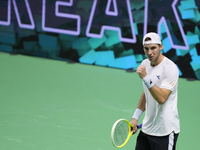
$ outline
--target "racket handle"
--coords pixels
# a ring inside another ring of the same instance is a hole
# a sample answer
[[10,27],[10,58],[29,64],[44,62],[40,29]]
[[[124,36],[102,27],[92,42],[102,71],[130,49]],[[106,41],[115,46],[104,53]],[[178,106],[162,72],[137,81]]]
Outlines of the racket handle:
[[142,124],[140,124],[136,126],[138,127],[136,128],[140,129],[142,126]]

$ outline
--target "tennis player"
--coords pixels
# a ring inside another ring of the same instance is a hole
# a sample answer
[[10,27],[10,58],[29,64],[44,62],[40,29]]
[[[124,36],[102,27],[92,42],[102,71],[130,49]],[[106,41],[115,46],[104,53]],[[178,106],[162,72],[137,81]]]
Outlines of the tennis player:
[[137,73],[143,82],[143,87],[144,91],[141,96],[137,107],[132,117],[131,124],[134,125],[133,134],[137,132],[136,126],[140,117],[145,110],[145,115],[143,121],[143,125],[141,130],[137,137],[137,141],[135,150],[175,150],[177,141],[178,135],[180,131],[180,126],[178,113],[177,106],[177,92],[179,72],[177,66],[169,59],[162,55],[161,51],[164,47],[161,42],[159,35],[155,33],[151,32],[146,34],[143,38],[143,48],[145,53],[147,57],[141,64],[137,69]]

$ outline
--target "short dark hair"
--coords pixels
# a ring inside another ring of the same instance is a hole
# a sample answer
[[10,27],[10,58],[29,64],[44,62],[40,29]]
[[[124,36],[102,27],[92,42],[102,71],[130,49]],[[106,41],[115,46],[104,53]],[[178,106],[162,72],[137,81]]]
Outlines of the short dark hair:
[[[145,40],[146,41],[151,41],[151,38],[150,37],[146,37]],[[158,44],[158,46],[161,46],[161,44]]]
[[146,41],[151,41],[151,38],[150,37],[146,37],[145,40]]

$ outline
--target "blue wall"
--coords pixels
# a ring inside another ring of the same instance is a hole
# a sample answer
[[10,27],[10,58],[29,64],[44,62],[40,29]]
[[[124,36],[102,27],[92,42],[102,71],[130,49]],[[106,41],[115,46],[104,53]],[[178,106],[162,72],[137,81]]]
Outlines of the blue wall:
[[150,31],[157,32],[161,37],[165,48],[162,53],[175,62],[180,70],[180,77],[200,79],[200,45],[199,41],[200,35],[200,1],[190,0],[143,0],[145,1],[132,0],[58,0],[0,0],[0,51],[50,58],[50,59],[71,60],[88,64],[124,69],[136,69],[137,67],[145,57],[142,47],[142,41],[143,35]]

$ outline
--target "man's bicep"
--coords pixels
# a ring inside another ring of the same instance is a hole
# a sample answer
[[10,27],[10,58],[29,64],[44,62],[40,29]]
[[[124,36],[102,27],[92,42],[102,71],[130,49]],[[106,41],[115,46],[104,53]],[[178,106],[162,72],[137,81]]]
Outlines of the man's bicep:
[[162,88],[160,89],[164,92],[164,96],[166,100],[167,100],[172,91],[168,89]]

